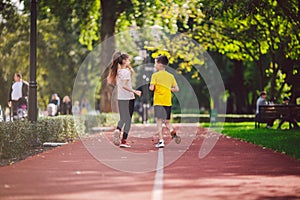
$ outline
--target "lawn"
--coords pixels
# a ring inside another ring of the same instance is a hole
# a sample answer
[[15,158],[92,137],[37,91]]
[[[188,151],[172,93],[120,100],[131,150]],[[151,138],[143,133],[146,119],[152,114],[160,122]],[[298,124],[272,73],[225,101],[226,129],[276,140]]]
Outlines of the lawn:
[[[276,129],[278,124],[275,123],[272,129],[267,129],[264,124],[259,128],[254,128],[254,122],[247,122],[231,123],[227,122],[223,124],[223,129],[222,134],[229,136],[233,138],[237,138],[254,144],[274,150],[278,152],[284,153],[297,159],[300,160],[300,130],[292,130],[294,129],[288,130],[288,124],[286,123],[283,125],[281,130]],[[208,127],[210,123],[201,123],[200,125],[204,127]],[[216,126],[221,126],[217,122]]]

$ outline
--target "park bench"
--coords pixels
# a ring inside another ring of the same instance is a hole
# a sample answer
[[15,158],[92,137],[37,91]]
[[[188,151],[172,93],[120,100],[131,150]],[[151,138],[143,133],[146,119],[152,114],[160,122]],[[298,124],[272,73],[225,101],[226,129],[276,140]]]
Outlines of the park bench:
[[[256,115],[255,120],[255,127],[258,128],[259,128],[261,123],[266,123],[271,120],[275,120],[277,119],[285,121],[288,119],[295,119],[296,121],[300,121],[300,105],[262,105],[260,106],[259,107],[259,114]],[[291,122],[289,125],[291,129]]]

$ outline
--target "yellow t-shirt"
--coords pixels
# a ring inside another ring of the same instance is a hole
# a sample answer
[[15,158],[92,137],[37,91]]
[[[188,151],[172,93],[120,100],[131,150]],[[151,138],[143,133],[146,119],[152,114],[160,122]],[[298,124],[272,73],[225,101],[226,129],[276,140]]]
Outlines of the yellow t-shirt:
[[157,72],[152,75],[150,84],[155,86],[154,91],[154,105],[169,106],[173,105],[172,104],[172,99],[171,88],[177,86],[177,83],[173,75],[170,73],[166,71],[162,70]]

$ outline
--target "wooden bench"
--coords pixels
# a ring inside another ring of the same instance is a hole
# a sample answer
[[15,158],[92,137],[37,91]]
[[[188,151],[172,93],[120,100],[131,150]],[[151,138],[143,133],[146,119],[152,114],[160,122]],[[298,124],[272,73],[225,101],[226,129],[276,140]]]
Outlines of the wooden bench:
[[[266,123],[270,121],[270,120],[274,120],[279,119],[285,121],[288,119],[292,119],[298,121],[300,121],[300,105],[262,105],[260,106],[259,107],[259,114],[256,115],[255,120],[255,127],[260,127],[260,123]],[[290,129],[291,127],[291,122],[290,124]]]

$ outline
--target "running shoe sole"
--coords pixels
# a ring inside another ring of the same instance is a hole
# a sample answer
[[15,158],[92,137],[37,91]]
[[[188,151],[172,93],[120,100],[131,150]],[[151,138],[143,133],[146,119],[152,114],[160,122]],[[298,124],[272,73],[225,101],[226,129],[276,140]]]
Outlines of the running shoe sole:
[[114,132],[114,136],[113,143],[117,146],[121,145],[120,144],[120,131],[119,130],[115,130]]
[[131,146],[127,144],[120,144],[120,148],[130,148]]

